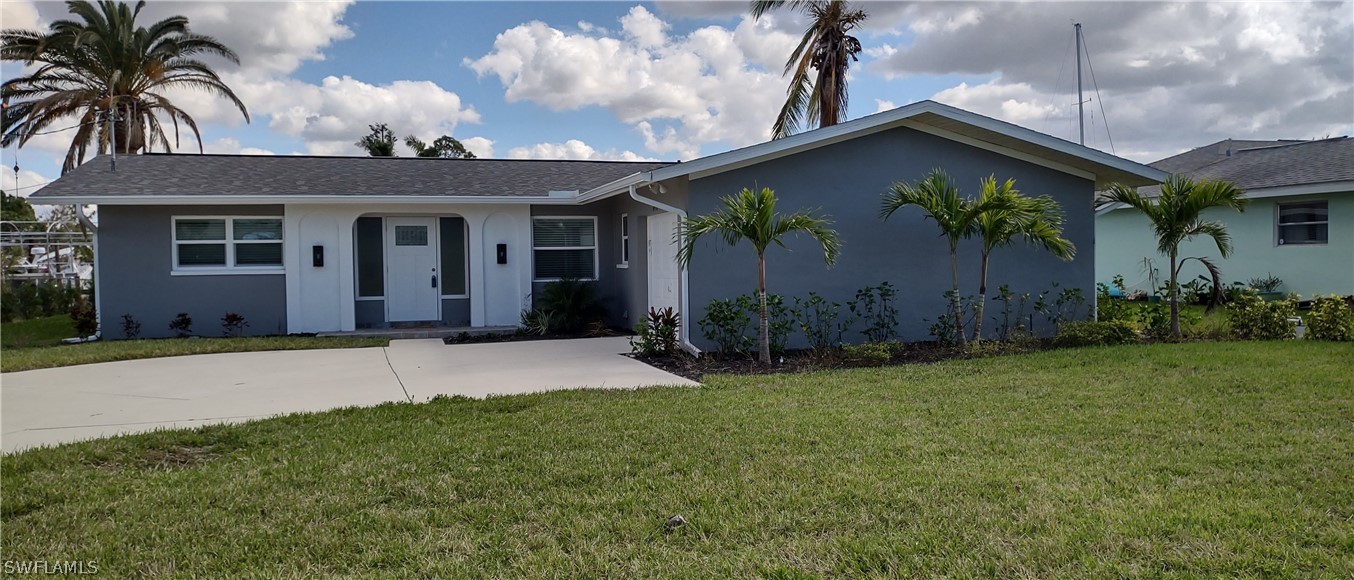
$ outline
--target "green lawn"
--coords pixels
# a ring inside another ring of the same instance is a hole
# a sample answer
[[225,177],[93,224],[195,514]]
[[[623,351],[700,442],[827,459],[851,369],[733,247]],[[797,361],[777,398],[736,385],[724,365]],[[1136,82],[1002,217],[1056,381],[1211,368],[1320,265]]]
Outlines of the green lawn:
[[[293,416],[246,424],[125,437],[26,452],[1,460],[4,558],[98,560],[99,570],[116,576],[173,573],[187,576],[610,577],[1114,576],[1350,576],[1354,571],[1354,344],[1288,343],[1195,343],[1066,350],[935,364],[789,375],[707,377],[707,387],[563,392],[477,401],[458,399]],[[689,523],[667,531],[663,522],[676,513]]]
[[0,324],[0,348],[7,349],[59,345],[63,339],[77,336],[73,322],[67,314],[48,317],[4,323]]
[[[330,337],[274,336],[268,337],[113,340],[70,345],[40,346],[25,348],[12,348],[7,342],[0,352],[0,372],[10,372],[104,362],[185,355],[276,350],[297,350],[331,348],[385,347],[390,339],[369,337]],[[11,324],[5,324],[0,333],[9,334]],[[33,322],[47,321],[52,319],[41,319]]]

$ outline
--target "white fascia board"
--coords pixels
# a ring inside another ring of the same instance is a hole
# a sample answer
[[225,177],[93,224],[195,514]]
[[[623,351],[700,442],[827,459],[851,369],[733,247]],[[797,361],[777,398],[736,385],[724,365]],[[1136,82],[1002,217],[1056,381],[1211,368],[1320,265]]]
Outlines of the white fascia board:
[[496,205],[576,205],[577,197],[509,196],[447,196],[425,195],[188,195],[92,195],[88,196],[67,196],[30,199],[30,203],[38,205],[93,204],[124,205],[258,205],[281,204],[437,204]]
[[[1338,193],[1354,193],[1354,181],[1338,181],[1325,183],[1307,184],[1250,190],[1244,193],[1244,197],[1250,199],[1257,199]],[[1102,206],[1094,212],[1097,217],[1130,206],[1120,203],[1109,203]]]
[[637,172],[583,192],[574,199],[579,205],[627,192],[630,186],[646,182],[646,173]]
[[[919,121],[905,122],[926,112],[1046,148],[1158,182],[1166,180],[1167,174],[1157,169],[1008,123],[931,101],[922,101],[895,109],[839,124],[747,147],[654,170],[651,179],[658,181],[684,175],[696,178],[739,168],[765,160],[836,143],[858,136],[906,125],[912,128],[927,125]],[[1017,152],[1006,147],[985,143],[987,149],[1009,154]],[[1052,164],[1071,170],[1067,165],[1045,160],[1042,165]],[[1079,175],[1091,175],[1086,170],[1077,170]],[[1024,152],[1025,159],[1039,156]],[[945,136],[956,136],[954,132],[944,131]],[[969,137],[967,142],[981,142]]]

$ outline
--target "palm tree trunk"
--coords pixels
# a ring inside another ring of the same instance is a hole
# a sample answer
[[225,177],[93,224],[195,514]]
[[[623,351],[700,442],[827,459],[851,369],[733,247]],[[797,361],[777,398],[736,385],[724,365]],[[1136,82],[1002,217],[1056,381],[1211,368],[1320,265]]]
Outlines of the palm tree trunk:
[[1169,256],[1170,260],[1169,294],[1170,306],[1170,321],[1172,337],[1177,340],[1181,339],[1182,335],[1179,320],[1179,307],[1178,298],[1179,294],[1177,284],[1177,250],[1173,249]]
[[987,282],[989,253],[984,249],[981,258],[979,296],[977,305],[975,325],[973,333],[973,342],[977,343],[982,341],[982,332],[987,290]]
[[957,343],[961,348],[966,346],[966,341],[963,323],[963,314],[961,310],[962,303],[959,292],[958,264],[957,255],[957,247],[952,244],[951,251],[952,277],[952,287],[951,308],[954,314],[956,329],[956,339]]
[[769,319],[766,288],[766,271],[764,253],[759,253],[759,286],[758,284],[760,306],[758,348],[759,358],[765,364],[769,364],[771,360],[769,345]]

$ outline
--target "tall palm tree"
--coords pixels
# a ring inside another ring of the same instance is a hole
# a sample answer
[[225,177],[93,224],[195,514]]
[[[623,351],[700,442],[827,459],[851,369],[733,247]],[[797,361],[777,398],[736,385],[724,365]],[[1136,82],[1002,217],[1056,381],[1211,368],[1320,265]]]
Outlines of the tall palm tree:
[[993,175],[983,180],[980,187],[979,204],[1005,198],[1009,203],[1005,205],[993,204],[992,208],[978,215],[976,222],[976,232],[982,241],[979,292],[973,335],[973,342],[981,342],[984,312],[987,294],[988,266],[993,250],[1010,245],[1018,237],[1064,260],[1070,260],[1075,257],[1076,248],[1072,242],[1062,237],[1063,216],[1060,205],[1049,196],[1029,197],[1022,194],[1016,189],[1014,178],[998,184]]
[[392,157],[396,156],[395,148],[397,140],[393,131],[384,123],[369,125],[370,134],[364,136],[355,143],[356,146],[366,151],[369,156],[376,157]]
[[[4,112],[2,146],[26,144],[31,138],[68,118],[78,123],[62,168],[63,174],[82,163],[91,145],[99,154],[111,149],[120,153],[146,152],[157,146],[168,152],[178,146],[180,122],[192,131],[202,152],[201,134],[193,118],[164,96],[169,89],[198,89],[228,100],[249,120],[248,109],[202,57],[216,56],[238,64],[236,53],[215,39],[191,32],[187,17],[173,16],[141,28],[135,21],[146,2],[140,1],[134,7],[110,0],[101,0],[97,5],[83,0],[71,0],[66,5],[75,19],[54,21],[46,32],[16,29],[0,31],[0,59],[37,66],[30,74],[9,79],[0,90],[5,100],[15,100]],[[162,120],[172,123],[173,147]]]
[[[843,0],[754,0],[750,6],[754,19],[785,5],[809,17],[811,21],[799,44],[786,63],[784,74],[791,76],[786,100],[773,126],[773,138],[781,138],[809,128],[831,126],[846,120],[848,101],[847,73],[851,62],[857,60],[862,47],[858,39],[849,33],[867,19],[867,13]],[[811,78],[810,67],[815,71]]]
[[691,217],[683,222],[678,233],[678,263],[684,268],[690,263],[697,240],[708,234],[719,235],[730,247],[742,240],[750,242],[758,256],[758,288],[760,307],[758,350],[760,361],[770,363],[768,306],[767,302],[765,252],[772,244],[785,247],[784,239],[791,234],[805,234],[817,241],[823,250],[825,262],[830,266],[835,263],[840,247],[838,233],[832,229],[830,220],[805,211],[797,212],[787,215],[776,212],[777,198],[769,187],[756,192],[744,187],[737,195],[720,198],[724,208],[709,215]]
[[925,212],[926,218],[934,220],[948,242],[952,273],[952,291],[950,295],[950,308],[956,327],[956,343],[961,347],[966,344],[958,276],[958,247],[961,239],[969,238],[977,232],[977,221],[984,212],[1011,206],[1013,201],[1005,197],[995,197],[984,200],[974,201],[962,196],[950,176],[940,168],[936,168],[915,184],[896,182],[884,195],[880,216],[885,221],[895,212],[909,206],[915,206]]
[[1243,191],[1230,182],[1210,179],[1194,180],[1186,175],[1173,175],[1162,184],[1160,194],[1154,198],[1142,196],[1135,188],[1115,183],[1105,197],[1108,202],[1122,203],[1143,213],[1151,224],[1158,243],[1158,251],[1169,258],[1170,267],[1168,289],[1170,307],[1172,336],[1176,339],[1181,338],[1179,319],[1179,296],[1178,273],[1183,261],[1179,259],[1179,247],[1182,242],[1203,235],[1213,239],[1221,257],[1228,258],[1233,247],[1224,222],[1202,219],[1202,213],[1209,208],[1231,208],[1243,213],[1248,202]]

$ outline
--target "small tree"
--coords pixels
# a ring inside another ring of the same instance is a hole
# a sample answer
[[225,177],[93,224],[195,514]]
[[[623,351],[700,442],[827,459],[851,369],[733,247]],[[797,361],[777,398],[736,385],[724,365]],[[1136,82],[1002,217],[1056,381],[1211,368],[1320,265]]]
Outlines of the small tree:
[[410,134],[405,139],[405,143],[414,153],[418,157],[430,157],[473,159],[477,156],[465,148],[460,141],[448,135],[439,137],[430,145]]
[[764,188],[756,192],[745,188],[736,195],[721,198],[724,208],[709,215],[691,217],[682,223],[676,237],[679,244],[678,262],[684,268],[690,263],[697,240],[708,234],[719,235],[730,247],[743,240],[750,242],[758,255],[758,291],[760,311],[758,346],[759,359],[764,363],[770,364],[770,354],[765,252],[773,244],[784,247],[784,238],[793,233],[806,234],[818,242],[823,251],[826,264],[832,266],[839,252],[840,242],[836,231],[830,228],[831,220],[803,211],[787,215],[775,212],[777,200],[772,189]]
[[897,182],[884,194],[880,218],[886,221],[895,212],[907,206],[916,206],[926,213],[926,218],[934,220],[948,242],[952,273],[952,290],[949,294],[950,310],[954,318],[956,343],[961,347],[966,345],[958,273],[958,247],[960,240],[976,234],[978,218],[985,212],[1013,207],[1013,201],[1007,196],[997,196],[975,202],[962,196],[949,175],[937,167],[915,184]]
[[1027,242],[1043,249],[1064,260],[1071,260],[1075,255],[1076,249],[1074,244],[1062,237],[1063,216],[1060,205],[1049,196],[1026,197],[1017,190],[1013,178],[999,185],[993,175],[982,181],[979,197],[979,204],[1001,198],[1006,198],[1008,205],[992,204],[991,208],[979,214],[976,221],[976,231],[982,241],[979,292],[973,335],[974,342],[981,341],[984,313],[987,294],[988,267],[993,250],[1010,245],[1016,237],[1022,238]]
[[384,123],[369,125],[370,133],[357,141],[355,145],[366,151],[369,156],[376,157],[395,157],[395,147],[397,140],[393,131]]
[[[1143,213],[1151,224],[1158,243],[1158,251],[1169,258],[1170,265],[1168,287],[1171,335],[1176,339],[1181,338],[1179,318],[1179,294],[1178,275],[1184,260],[1179,259],[1179,245],[1200,235],[1212,237],[1222,258],[1230,256],[1232,245],[1226,227],[1222,222],[1202,219],[1203,210],[1216,207],[1230,208],[1243,212],[1248,200],[1243,197],[1244,192],[1230,182],[1208,179],[1196,181],[1185,175],[1173,175],[1162,184],[1159,196],[1152,198],[1142,196],[1135,188],[1115,183],[1105,197],[1109,202],[1122,203]],[[1196,258],[1214,273],[1216,269],[1206,258]]]

